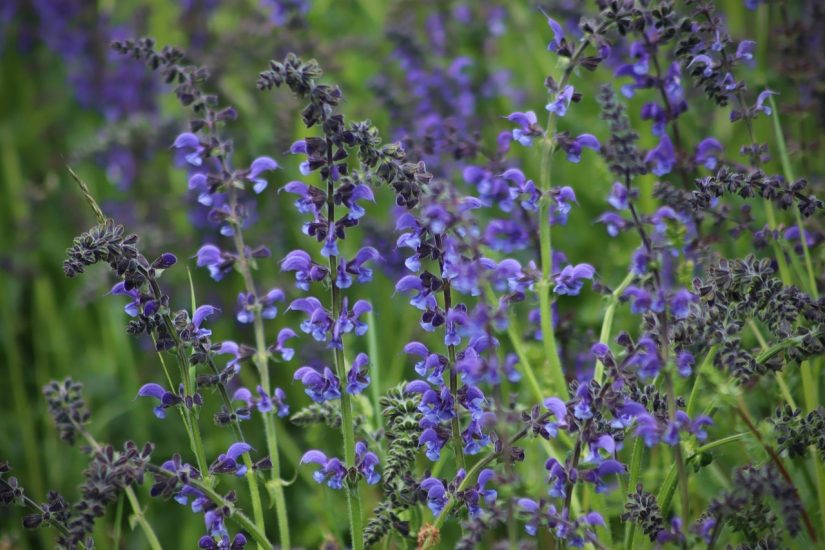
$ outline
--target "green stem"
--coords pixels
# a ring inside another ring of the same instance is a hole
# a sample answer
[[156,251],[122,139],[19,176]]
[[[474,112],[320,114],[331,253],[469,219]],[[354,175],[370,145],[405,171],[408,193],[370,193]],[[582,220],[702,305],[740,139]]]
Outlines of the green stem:
[[154,550],[162,550],[162,546],[159,541],[153,529],[146,519],[141,508],[138,500],[131,486],[127,486],[125,489],[125,493],[137,521],[147,538],[150,547]]
[[[608,305],[606,309],[600,334],[599,342],[609,346],[609,342],[612,330],[612,326],[616,308],[622,295],[634,278],[634,274],[630,272],[615,290],[611,294],[608,299]],[[604,365],[598,360],[595,365],[594,376],[594,380],[600,384],[602,381],[604,370]]]
[[[795,180],[781,125],[779,118],[779,112],[772,97],[769,97],[769,102],[773,112],[773,119],[774,132],[786,182],[791,185]],[[794,206],[795,219],[799,232],[799,236],[803,252],[808,279],[809,290],[814,298],[818,299],[819,295],[813,266],[810,251],[806,241],[804,228],[801,215],[798,206]]]
[[372,329],[367,331],[367,344],[370,361],[369,365],[371,382],[370,386],[373,411],[373,415],[378,429],[383,428],[383,416],[381,413],[380,401],[381,385],[381,364],[377,339],[377,326],[374,313],[371,309],[367,314],[367,321],[368,325]]
[[[565,401],[569,398],[567,385],[556,344],[552,318],[553,314],[550,299],[550,283],[552,275],[552,240],[550,216],[550,194],[552,178],[551,167],[551,160],[557,145],[555,138],[556,118],[554,112],[549,112],[544,136],[541,142],[541,150],[539,187],[541,194],[538,217],[542,279],[535,284],[539,296],[542,336],[550,380],[553,382],[553,392]],[[558,86],[559,91],[565,88],[577,62],[590,42],[584,39],[578,45],[569,62]]]
[[[280,468],[280,456],[278,447],[277,432],[272,411],[263,415],[267,450],[272,465],[270,482],[266,486],[275,504],[281,548],[290,549],[290,532]],[[269,353],[266,346],[264,326],[260,305],[256,303],[253,313],[253,324],[255,343],[254,361],[256,365],[261,385],[268,396],[272,394],[269,373]],[[233,237],[238,259],[236,266],[242,277],[247,294],[258,297],[246,251],[241,224],[235,219]],[[253,513],[256,525],[261,531],[265,531],[265,522],[255,477],[247,476],[253,507]],[[232,213],[236,211],[237,197],[233,186],[229,193]]]
[[708,369],[712,368],[712,364],[718,349],[718,345],[712,345],[704,359],[697,370],[692,389],[687,403],[686,414],[692,418],[696,412],[696,408],[698,405],[698,397],[701,387],[701,377]]
[[[638,482],[644,450],[644,445],[641,437],[636,437],[634,444],[630,464],[630,471],[626,491],[628,493],[634,491]],[[624,546],[626,550],[633,550],[636,527],[635,522],[628,521],[625,526]]]
[[[354,550],[363,550],[364,546],[363,540],[362,513],[359,489],[357,481],[346,483],[346,490],[351,532],[351,541]],[[355,439],[352,407],[350,395],[344,389],[341,393],[341,408],[342,420],[341,427],[343,440],[345,463],[347,467],[355,467]],[[334,281],[334,277],[337,272],[337,260],[336,256],[329,256],[330,273],[333,280],[330,285],[331,291],[332,306],[331,310],[333,319],[337,320],[340,313],[342,297]],[[336,347],[334,355],[336,374],[343,385],[347,380],[343,349]],[[332,195],[330,191],[328,200],[332,201]]]

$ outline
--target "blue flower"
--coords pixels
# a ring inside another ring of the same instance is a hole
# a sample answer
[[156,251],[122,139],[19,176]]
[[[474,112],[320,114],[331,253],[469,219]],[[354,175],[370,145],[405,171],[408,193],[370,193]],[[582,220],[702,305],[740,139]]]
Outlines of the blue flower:
[[592,279],[595,274],[595,270],[590,264],[582,263],[583,264],[571,265],[566,266],[563,270],[554,277],[555,283],[554,292],[561,295],[578,295],[583,287],[584,279]]
[[380,481],[381,476],[376,470],[379,460],[376,454],[368,450],[366,444],[359,440],[355,445],[355,465],[356,469],[364,478],[368,485],[374,485]]
[[649,151],[645,157],[645,162],[653,165],[652,172],[656,175],[661,177],[671,172],[676,160],[673,145],[669,137],[665,134],[663,134],[658,145]]
[[703,65],[702,75],[706,78],[710,78],[712,76],[714,69],[714,62],[709,56],[702,54],[696,56],[687,64],[688,69],[698,63]]
[[303,366],[296,370],[293,377],[294,380],[300,380],[305,387],[305,393],[318,403],[322,403],[328,400],[338,399],[341,397],[339,380],[332,371],[328,367],[324,367],[322,373],[311,367],[307,366]]
[[771,95],[778,95],[777,93],[770,90],[764,90],[757,96],[757,100],[755,105],[753,109],[756,112],[762,112],[769,117],[772,113],[772,109],[767,105],[765,103]]
[[280,353],[282,361],[290,361],[294,356],[295,350],[285,346],[286,341],[297,336],[293,330],[289,328],[285,328],[280,330],[276,339],[276,343],[268,347],[268,351],[271,353]]
[[172,147],[178,149],[182,150],[186,153],[185,158],[188,163],[194,166],[201,166],[203,162],[203,155],[206,149],[201,143],[199,139],[195,134],[188,132],[178,135]]
[[271,158],[264,156],[255,159],[248,170],[242,172],[242,177],[252,182],[254,192],[259,194],[265,190],[268,184],[267,180],[260,177],[261,173],[277,169],[279,166],[277,162]]
[[723,149],[719,141],[713,138],[706,138],[699,143],[696,148],[695,159],[696,163],[703,165],[710,170],[714,170],[718,163],[718,153],[722,153]]
[[201,247],[198,251],[196,255],[197,260],[196,265],[199,267],[207,267],[209,271],[211,278],[217,281],[222,280],[225,275],[232,271],[235,261],[235,257],[229,253],[221,251],[217,246],[208,244]]
[[312,282],[316,282],[323,281],[329,272],[328,268],[314,262],[308,253],[302,250],[293,250],[286,255],[281,262],[281,271],[295,271],[296,288],[308,291]]
[[557,93],[554,101],[549,102],[545,107],[547,111],[556,115],[559,117],[564,117],[574,95],[574,88],[570,85],[566,85],[562,90]]
[[354,275],[359,283],[366,283],[372,280],[373,270],[364,266],[365,262],[380,260],[380,255],[374,247],[364,247],[358,251],[353,259],[348,262],[345,258],[341,258],[338,268],[335,284],[338,288],[349,288],[352,284],[352,278]]
[[358,394],[368,387],[370,380],[368,372],[369,357],[364,353],[359,353],[353,362],[347,374],[347,382],[346,391],[350,394]]
[[336,457],[329,458],[322,452],[318,450],[309,450],[301,457],[300,464],[312,463],[317,464],[322,468],[313,473],[313,479],[318,483],[326,483],[329,488],[336,489],[342,489],[344,479],[347,473],[346,466]]
[[567,160],[574,163],[578,163],[580,161],[583,148],[588,148],[596,152],[600,151],[600,144],[597,138],[590,134],[586,133],[578,136],[574,139],[569,139],[559,140],[559,146],[567,153]]
[[226,452],[222,454],[210,465],[209,469],[211,473],[226,473],[233,472],[238,476],[242,476],[247,472],[247,468],[239,459],[241,455],[249,452],[253,448],[245,442],[238,442],[231,445]]
[[427,505],[435,516],[439,516],[448,500],[448,496],[446,490],[442,481],[436,478],[428,477],[421,482],[420,487],[423,490],[427,493]]
[[517,142],[526,147],[532,145],[532,138],[543,135],[542,129],[538,126],[535,112],[531,111],[525,112],[515,112],[505,117],[510,121],[515,123],[520,127],[512,130],[512,139]]
[[139,389],[138,396],[143,397],[151,397],[157,399],[160,403],[158,406],[154,407],[153,412],[157,418],[162,419],[166,418],[166,409],[176,405],[182,402],[181,397],[167,390],[158,384],[154,383],[149,383],[144,385]]

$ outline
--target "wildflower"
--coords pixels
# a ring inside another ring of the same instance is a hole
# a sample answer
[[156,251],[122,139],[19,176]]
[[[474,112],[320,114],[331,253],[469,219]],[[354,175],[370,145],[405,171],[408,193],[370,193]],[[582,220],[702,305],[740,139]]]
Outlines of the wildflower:
[[555,283],[554,292],[561,295],[578,295],[583,285],[583,279],[592,279],[595,274],[595,269],[589,264],[584,263],[573,266],[569,265],[554,277]]
[[285,294],[279,289],[271,289],[263,298],[259,300],[251,293],[240,292],[237,299],[238,308],[236,316],[238,322],[249,324],[254,321],[256,308],[260,308],[260,314],[263,319],[274,319],[277,315],[277,307],[274,305],[276,301],[285,301]]
[[212,279],[219,281],[232,270],[235,260],[233,256],[220,250],[217,246],[211,245],[204,245],[198,251],[196,255],[197,260],[196,265],[199,267],[207,267]]
[[219,455],[209,468],[211,473],[224,473],[233,472],[238,476],[242,476],[247,472],[247,467],[239,461],[240,456],[252,450],[251,446],[243,442],[238,442],[232,444],[225,453]]
[[566,85],[562,90],[557,93],[555,99],[546,105],[546,110],[560,117],[564,117],[574,96],[574,88],[570,85]]
[[264,156],[255,159],[247,171],[240,172],[243,178],[253,183],[253,189],[255,193],[260,194],[265,190],[268,184],[267,180],[259,176],[264,172],[271,171],[277,169],[279,166],[277,162],[271,158]]
[[370,384],[370,378],[367,367],[369,363],[369,357],[364,353],[359,353],[353,362],[347,374],[347,382],[346,391],[350,394],[360,394]]
[[778,95],[777,93],[770,90],[764,90],[757,96],[757,100],[755,105],[753,109],[756,112],[763,112],[766,116],[771,116],[772,110],[769,105],[765,105],[765,103],[771,95]]
[[478,475],[476,484],[470,488],[466,489],[462,497],[467,506],[470,516],[474,518],[479,516],[481,512],[480,502],[483,501],[489,505],[495,503],[497,496],[496,490],[485,488],[486,484],[495,476],[495,472],[488,468],[484,468]]
[[426,491],[427,495],[427,505],[435,516],[439,516],[448,500],[448,496],[446,490],[442,481],[436,478],[428,477],[421,482],[420,486],[422,490]]
[[674,148],[669,137],[666,134],[661,136],[659,144],[645,155],[645,162],[653,165],[652,172],[658,176],[663,176],[670,173],[676,161]]
[[174,406],[182,402],[182,398],[174,393],[167,390],[158,384],[154,383],[149,383],[144,385],[139,389],[138,396],[143,397],[151,397],[158,400],[161,403],[153,409],[155,416],[160,419],[166,418],[166,409]]
[[309,254],[302,250],[293,250],[287,254],[281,262],[281,271],[295,271],[296,287],[303,290],[308,291],[312,282],[316,282],[323,281],[329,272],[328,268],[314,262],[309,255]]
[[328,367],[324,367],[322,373],[311,367],[307,366],[303,366],[295,371],[293,378],[295,380],[300,380],[305,387],[305,393],[318,403],[322,403],[325,401],[340,398],[340,383],[338,378]]
[[297,336],[293,330],[289,328],[284,328],[279,331],[275,344],[270,345],[267,349],[271,353],[280,353],[282,361],[289,361],[294,357],[295,351],[294,349],[285,346],[286,341]]
[[695,161],[710,170],[714,170],[717,166],[718,162],[718,153],[722,153],[723,149],[720,143],[715,138],[706,138],[699,143],[696,148]]
[[372,247],[364,247],[358,251],[351,261],[347,261],[345,258],[341,258],[338,268],[335,284],[338,288],[349,288],[352,284],[353,275],[359,283],[366,283],[372,280],[373,270],[364,266],[365,262],[378,260],[380,256],[376,249]]
[[317,464],[322,468],[313,473],[313,479],[318,483],[326,483],[331,489],[342,489],[344,479],[347,473],[346,468],[342,462],[336,457],[329,458],[322,452],[318,450],[310,450],[305,452],[300,461],[300,464],[312,463]]
[[573,139],[560,135],[558,137],[559,146],[566,152],[567,160],[574,163],[578,163],[580,161],[583,148],[588,148],[596,152],[600,151],[601,147],[599,142],[595,136],[586,133],[580,135]]
[[366,444],[359,440],[355,445],[355,455],[356,469],[364,478],[369,485],[374,485],[381,479],[381,475],[375,470],[379,463],[379,459],[375,453],[368,451]]
[[206,150],[206,148],[195,134],[187,132],[179,135],[175,140],[173,147],[182,150],[186,153],[185,158],[188,163],[197,167],[201,166],[203,162],[203,156]]
[[520,127],[512,130],[512,139],[517,142],[526,147],[532,145],[532,138],[543,135],[542,129],[538,126],[536,114],[531,110],[526,112],[515,112],[505,117],[510,121],[515,123]]

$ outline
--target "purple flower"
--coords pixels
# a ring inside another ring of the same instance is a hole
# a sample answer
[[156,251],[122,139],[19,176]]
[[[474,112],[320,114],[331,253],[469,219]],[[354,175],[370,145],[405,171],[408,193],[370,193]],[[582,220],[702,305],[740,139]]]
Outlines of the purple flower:
[[238,476],[243,476],[247,471],[247,467],[238,459],[242,454],[247,453],[252,450],[251,446],[243,442],[238,442],[231,445],[226,452],[222,454],[210,465],[209,469],[211,473],[224,473],[233,472]]
[[555,283],[554,292],[561,295],[578,295],[583,286],[583,279],[592,279],[595,274],[595,269],[589,264],[584,263],[573,266],[571,265],[566,266],[563,270],[554,277]]
[[585,133],[578,136],[574,139],[570,140],[571,139],[560,140],[559,143],[560,147],[566,152],[568,161],[575,163],[580,161],[583,148],[588,148],[596,152],[600,151],[600,144],[596,137],[590,134]]
[[478,517],[481,512],[480,502],[484,501],[487,505],[491,505],[495,503],[497,496],[496,490],[485,488],[487,483],[496,475],[492,469],[486,468],[479,473],[476,484],[472,487],[466,489],[462,497],[467,506],[470,516],[474,518]]
[[314,368],[307,366],[303,366],[296,370],[293,377],[294,380],[300,380],[305,387],[305,393],[318,403],[322,403],[326,401],[340,398],[340,384],[338,379],[335,375],[328,367],[324,367],[323,373],[319,372]]
[[329,458],[322,452],[318,450],[309,450],[301,457],[300,464],[312,463],[317,464],[322,468],[313,473],[314,480],[318,483],[326,483],[331,489],[342,489],[344,479],[347,473],[346,466],[336,457]]
[[426,445],[425,454],[429,460],[435,462],[439,460],[441,450],[447,442],[450,436],[449,431],[441,428],[437,423],[433,423],[426,420],[422,422],[422,427],[426,426],[419,437],[418,446]]
[[552,222],[564,225],[567,223],[569,213],[574,203],[577,204],[576,195],[572,188],[568,186],[556,188],[551,189],[551,195],[554,200],[554,207],[551,212]]
[[479,453],[490,444],[491,440],[489,435],[484,432],[484,428],[488,428],[495,423],[496,418],[494,413],[489,412],[481,414],[478,418],[473,417],[461,434],[464,445],[464,453],[468,455],[474,455]]
[[645,162],[653,165],[652,172],[656,175],[661,177],[671,172],[676,160],[673,146],[669,137],[665,134],[663,134],[658,145],[649,151],[645,157]]
[[676,363],[679,374],[683,377],[689,377],[692,372],[692,368],[695,362],[694,356],[689,352],[683,349],[677,356]]
[[434,353],[430,353],[427,347],[419,342],[414,341],[408,343],[404,348],[405,354],[421,356],[423,358],[415,364],[414,369],[419,376],[426,377],[427,381],[435,385],[443,385],[443,380],[442,373],[449,363],[446,357],[440,354]]
[[622,296],[631,299],[631,312],[635,314],[643,314],[651,308],[652,302],[652,298],[650,294],[646,289],[632,285],[625,290]]
[[212,535],[203,535],[198,542],[198,548],[203,548],[207,550],[242,550],[246,545],[246,537],[241,533],[236,533],[231,542],[230,542],[228,533],[222,533],[217,541],[215,539]]
[[365,300],[358,300],[353,306],[351,310],[348,307],[348,299],[345,297],[343,301],[341,312],[332,329],[332,336],[329,347],[336,349],[342,349],[342,335],[353,332],[360,337],[368,331],[368,325],[360,319],[361,316],[372,310],[371,305]]
[[525,112],[515,112],[505,117],[510,121],[515,123],[520,127],[512,130],[512,139],[517,142],[526,147],[532,145],[532,138],[543,135],[542,129],[538,126],[535,112],[531,111]]
[[198,137],[192,133],[187,132],[179,135],[176,139],[173,145],[173,148],[183,150],[185,153],[185,158],[188,163],[194,166],[201,166],[203,162],[203,155],[206,149],[201,143]]
[[237,301],[238,308],[236,317],[239,322],[248,324],[254,322],[254,312],[259,307],[262,319],[274,319],[277,315],[277,307],[274,305],[276,301],[285,301],[285,294],[279,289],[272,289],[261,299],[257,301],[253,294],[248,294],[244,292],[239,293]]
[[341,258],[338,268],[335,284],[338,288],[349,288],[352,284],[352,278],[354,275],[359,283],[366,283],[371,281],[373,276],[373,270],[364,266],[367,261],[375,261],[380,259],[380,255],[376,249],[371,247],[364,247],[358,251],[353,259],[348,262],[345,258]]
[[298,195],[299,197],[294,204],[299,213],[316,215],[318,211],[326,201],[326,193],[317,187],[307,185],[299,181],[293,181],[284,185],[281,190]]
[[543,432],[540,434],[546,439],[555,438],[558,434],[558,429],[567,426],[566,418],[567,414],[566,403],[559,398],[555,397],[551,397],[544,400],[543,404],[552,414],[555,418],[555,421],[548,420],[544,425]]
[[362,392],[366,389],[370,382],[370,377],[368,373],[369,357],[364,353],[359,353],[353,362],[347,374],[347,382],[346,391],[350,394],[358,394]]
[[710,170],[714,170],[718,163],[718,153],[722,153],[723,149],[719,141],[713,138],[706,138],[697,145],[695,157],[695,161],[699,164],[703,165]]
[[276,339],[276,343],[268,347],[268,351],[271,353],[280,353],[282,361],[290,361],[294,356],[295,350],[285,346],[286,341],[297,336],[293,330],[289,328],[285,328],[280,330]]
[[547,47],[548,51],[557,52],[565,45],[565,39],[564,32],[560,24],[556,21],[548,16],[546,16],[547,22],[553,33],[554,37],[552,41],[550,41]]
[[626,186],[619,182],[614,182],[608,202],[611,206],[617,210],[624,210],[629,208],[629,192]]
[[420,488],[427,493],[427,505],[435,516],[439,516],[448,500],[448,496],[446,490],[442,481],[436,478],[430,477],[423,480],[420,485]]
[[268,184],[267,180],[260,177],[263,172],[271,171],[277,169],[279,166],[277,162],[271,158],[264,156],[255,159],[248,170],[242,172],[242,176],[253,183],[253,189],[255,193],[259,194],[265,190]]
[[574,95],[574,88],[570,85],[566,85],[563,89],[556,94],[555,100],[548,103],[545,108],[551,113],[553,113],[559,117],[564,117]]
[[209,535],[205,535],[200,538],[198,542],[198,547],[202,549],[211,550],[241,550],[247,545],[247,538],[241,533],[237,533],[230,543],[229,535],[225,533],[220,535],[220,539],[216,541],[214,536]]
[[738,44],[735,55],[735,59],[740,60],[744,59],[748,61],[753,60],[756,47],[756,42],[749,40],[743,40]]
[[192,316],[192,325],[194,329],[193,334],[193,338],[200,338],[212,335],[212,331],[201,327],[202,323],[210,316],[220,311],[218,308],[210,305],[202,305],[195,310]]
[[355,455],[356,469],[364,478],[368,485],[374,485],[381,479],[381,475],[375,470],[379,463],[379,459],[375,453],[368,451],[366,444],[359,440],[355,445]]
[[696,56],[687,64],[688,69],[698,63],[704,66],[702,73],[705,78],[708,78],[712,76],[714,69],[714,62],[709,56],[702,54]]
[[324,280],[329,272],[327,268],[316,263],[312,260],[308,253],[302,250],[293,250],[287,254],[281,262],[281,271],[295,271],[296,287],[303,290],[308,291],[312,282],[316,282]]
[[166,409],[181,403],[182,399],[177,395],[167,390],[158,384],[154,383],[149,383],[144,385],[139,389],[138,396],[143,397],[151,397],[157,399],[160,403],[158,406],[154,407],[153,412],[157,418],[162,419],[166,417]]
[[[289,406],[285,400],[285,392],[280,388],[275,388],[274,394],[270,397],[260,384],[255,388],[258,394],[258,398],[253,397],[252,393],[246,387],[241,387],[234,392],[232,399],[242,401],[245,403],[248,409],[255,407],[260,413],[266,413],[276,409],[279,417],[284,417],[288,415],[290,410]],[[243,419],[249,419],[248,415]]]
[[204,245],[198,251],[196,255],[197,260],[196,265],[199,267],[207,267],[209,271],[211,278],[217,281],[222,280],[225,275],[231,271],[234,265],[235,258],[231,255],[222,251],[217,247],[213,245]]
[[764,90],[757,96],[757,100],[753,110],[756,112],[762,112],[769,117],[772,113],[772,110],[769,105],[765,105],[765,103],[771,95],[778,95],[777,93],[770,90]]
[[596,468],[589,470],[581,476],[586,481],[594,484],[597,493],[602,493],[606,492],[608,488],[603,478],[607,476],[616,474],[620,475],[626,473],[626,466],[620,462],[612,459],[608,459],[601,462]]
[[616,237],[628,224],[627,220],[626,220],[619,215],[613,212],[607,212],[598,217],[596,222],[605,224],[608,235],[612,237]]
[[114,285],[110,291],[110,294],[115,295],[121,295],[130,297],[133,300],[127,304],[124,308],[125,313],[131,317],[137,317],[140,313],[141,302],[140,298],[141,294],[138,288],[126,289],[126,285],[124,281],[120,281]]
[[684,319],[688,317],[691,303],[692,303],[698,300],[697,296],[685,289],[680,289],[671,296],[670,303],[670,308],[673,315],[676,319]]
[[327,340],[327,334],[332,327],[333,321],[329,314],[318,299],[313,297],[295,299],[289,306],[287,310],[294,310],[303,312],[308,316],[305,320],[301,322],[300,328],[304,333],[309,334],[317,341],[322,342]]
[[341,201],[349,210],[347,217],[350,220],[357,220],[363,217],[365,213],[365,209],[357,202],[365,200],[372,202],[376,202],[373,193],[369,186],[362,184],[358,184],[347,192]]

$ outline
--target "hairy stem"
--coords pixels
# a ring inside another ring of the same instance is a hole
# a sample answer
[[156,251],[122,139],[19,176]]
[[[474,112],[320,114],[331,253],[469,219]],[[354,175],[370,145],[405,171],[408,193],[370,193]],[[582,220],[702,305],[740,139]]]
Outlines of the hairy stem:
[[[270,482],[267,486],[270,494],[275,503],[280,543],[283,548],[288,550],[290,546],[289,525],[280,470],[280,457],[273,410],[263,415],[267,450],[272,465]],[[262,386],[267,395],[271,395],[272,391],[269,374],[269,353],[266,345],[263,319],[260,306],[256,303],[253,312],[253,323],[255,343],[254,359]],[[257,293],[246,252],[240,220],[235,220],[233,235],[238,260],[236,266],[242,277],[246,292],[257,299]],[[256,524],[260,530],[266,528],[258,488],[254,476],[247,476],[253,505],[253,512]],[[232,212],[237,212],[237,198],[234,188],[230,188],[230,204]]]

